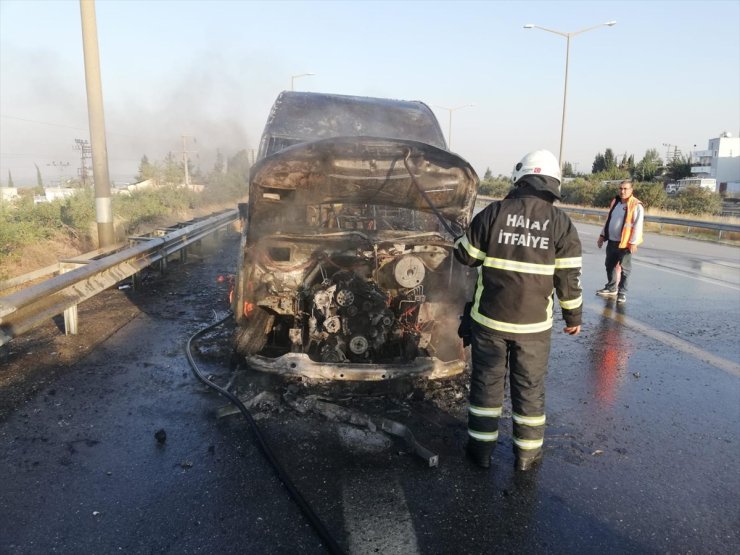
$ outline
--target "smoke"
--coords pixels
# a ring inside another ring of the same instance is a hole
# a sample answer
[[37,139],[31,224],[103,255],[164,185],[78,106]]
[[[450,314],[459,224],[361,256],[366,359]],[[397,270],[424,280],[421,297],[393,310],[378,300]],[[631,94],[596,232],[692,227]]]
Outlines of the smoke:
[[[267,77],[277,71],[247,56],[227,62],[213,52],[203,52],[187,62],[186,68],[173,77],[171,72],[148,79],[138,78],[136,68],[106,68],[104,53],[100,54],[110,180],[118,184],[132,182],[144,154],[152,161],[161,160],[171,151],[179,161],[184,147],[194,166],[206,173],[212,169],[218,152],[227,158],[244,149],[257,149],[260,131],[264,124],[271,105],[279,91],[275,80]],[[0,166],[0,181],[5,184],[9,169],[16,185],[34,185],[36,180],[34,163],[39,165],[46,184],[77,176],[80,163],[80,151],[75,151],[75,139],[89,140],[85,78],[81,59],[79,72],[63,73],[64,61],[53,52],[15,49],[3,55],[5,77],[0,96],[0,112],[3,116],[0,128],[1,161]],[[131,74],[130,80],[120,77]]]

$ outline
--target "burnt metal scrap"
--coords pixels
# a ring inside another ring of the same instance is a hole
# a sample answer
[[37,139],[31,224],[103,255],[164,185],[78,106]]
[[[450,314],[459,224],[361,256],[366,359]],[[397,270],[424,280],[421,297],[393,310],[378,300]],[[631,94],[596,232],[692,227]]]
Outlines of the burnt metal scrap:
[[467,269],[454,263],[452,240],[470,223],[479,181],[470,164],[446,149],[436,119],[424,103],[288,92],[281,94],[272,111],[261,142],[260,157],[251,172],[249,206],[240,209],[243,221],[243,246],[233,300],[234,313],[239,327],[234,348],[250,367],[260,371],[325,380],[386,380],[407,376],[442,378],[461,373],[465,367],[463,348],[456,334],[460,309],[472,294],[473,280]]
[[374,432],[378,430],[403,440],[409,450],[424,461],[431,468],[438,467],[439,456],[419,443],[410,429],[405,424],[383,417],[374,417],[362,412],[329,402],[314,395],[295,397],[285,394],[284,399],[289,405],[300,413],[315,412],[334,422],[340,422],[366,428]]

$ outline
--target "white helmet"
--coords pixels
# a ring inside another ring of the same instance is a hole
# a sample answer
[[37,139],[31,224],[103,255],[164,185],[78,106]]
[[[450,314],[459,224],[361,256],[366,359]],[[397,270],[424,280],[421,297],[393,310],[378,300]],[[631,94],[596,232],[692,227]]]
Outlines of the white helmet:
[[556,179],[560,184],[561,178],[561,174],[558,161],[552,153],[546,150],[539,150],[528,153],[515,167],[511,179],[514,184],[524,176],[529,175],[547,176]]

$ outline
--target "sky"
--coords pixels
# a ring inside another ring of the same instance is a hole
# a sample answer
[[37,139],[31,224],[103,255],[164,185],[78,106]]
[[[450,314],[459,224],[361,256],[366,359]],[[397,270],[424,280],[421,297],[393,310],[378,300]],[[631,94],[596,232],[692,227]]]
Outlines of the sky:
[[[392,1],[96,0],[96,14],[110,178],[117,185],[133,182],[142,156],[159,161],[170,151],[180,156],[184,147],[205,172],[212,168],[217,150],[228,157],[243,149],[256,149],[270,108],[281,90],[295,90],[425,101],[434,111],[447,138],[451,127],[451,149],[470,162],[481,178],[487,169],[506,176],[527,152],[543,148],[559,154],[567,39],[539,28],[525,29],[527,23],[568,34],[599,26],[570,38],[564,156],[576,170],[590,172],[594,157],[609,147],[617,156],[634,154],[638,162],[647,149],[657,149],[663,158],[669,149],[705,150],[708,140],[726,131],[740,135],[740,0],[666,1]],[[75,139],[89,140],[80,8],[78,0],[0,0],[0,184],[7,186],[9,171],[16,186],[35,185],[37,165],[47,186],[76,175],[81,162]],[[614,19],[616,26],[599,25]]]

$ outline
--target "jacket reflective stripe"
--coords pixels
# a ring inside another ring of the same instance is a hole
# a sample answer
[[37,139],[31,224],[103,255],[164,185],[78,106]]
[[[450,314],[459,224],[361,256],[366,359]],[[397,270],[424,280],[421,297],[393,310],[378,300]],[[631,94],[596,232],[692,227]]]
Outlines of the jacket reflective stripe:
[[498,258],[486,257],[483,263],[484,266],[499,269],[525,273],[543,275],[554,275],[555,265],[536,264]]
[[529,450],[536,449],[542,447],[544,440],[542,439],[529,440],[521,439],[514,437],[513,440],[515,445],[519,448],[525,450]]
[[582,296],[579,296],[578,298],[570,300],[559,300],[560,307],[565,309],[570,310],[576,309],[582,305]]
[[555,269],[576,268],[580,268],[582,265],[582,257],[574,257],[570,258],[555,258]]
[[545,331],[552,328],[552,318],[542,322],[531,324],[515,324],[497,321],[489,318],[481,314],[476,310],[471,313],[473,319],[480,324],[495,330],[510,333],[535,333]]
[[524,416],[514,413],[512,415],[513,420],[515,423],[530,426],[540,426],[544,425],[546,421],[546,415],[538,416]]
[[498,438],[498,431],[489,433],[485,432],[479,432],[472,430],[468,429],[469,436],[475,439],[482,441],[496,441]]
[[475,296],[475,301],[471,311],[471,316],[473,320],[486,327],[499,331],[511,333],[535,333],[545,331],[552,328],[552,307],[553,305],[552,296],[550,296],[546,311],[547,317],[547,321],[529,324],[517,324],[498,321],[487,317],[479,312],[480,300],[483,291],[482,272],[479,272]]
[[455,248],[461,245],[470,256],[479,260],[483,260],[486,258],[484,252],[471,245],[466,235],[462,235],[454,244]]
[[491,417],[500,417],[502,413],[502,407],[490,408],[479,407],[471,405],[469,407],[469,412],[474,415],[478,416]]

